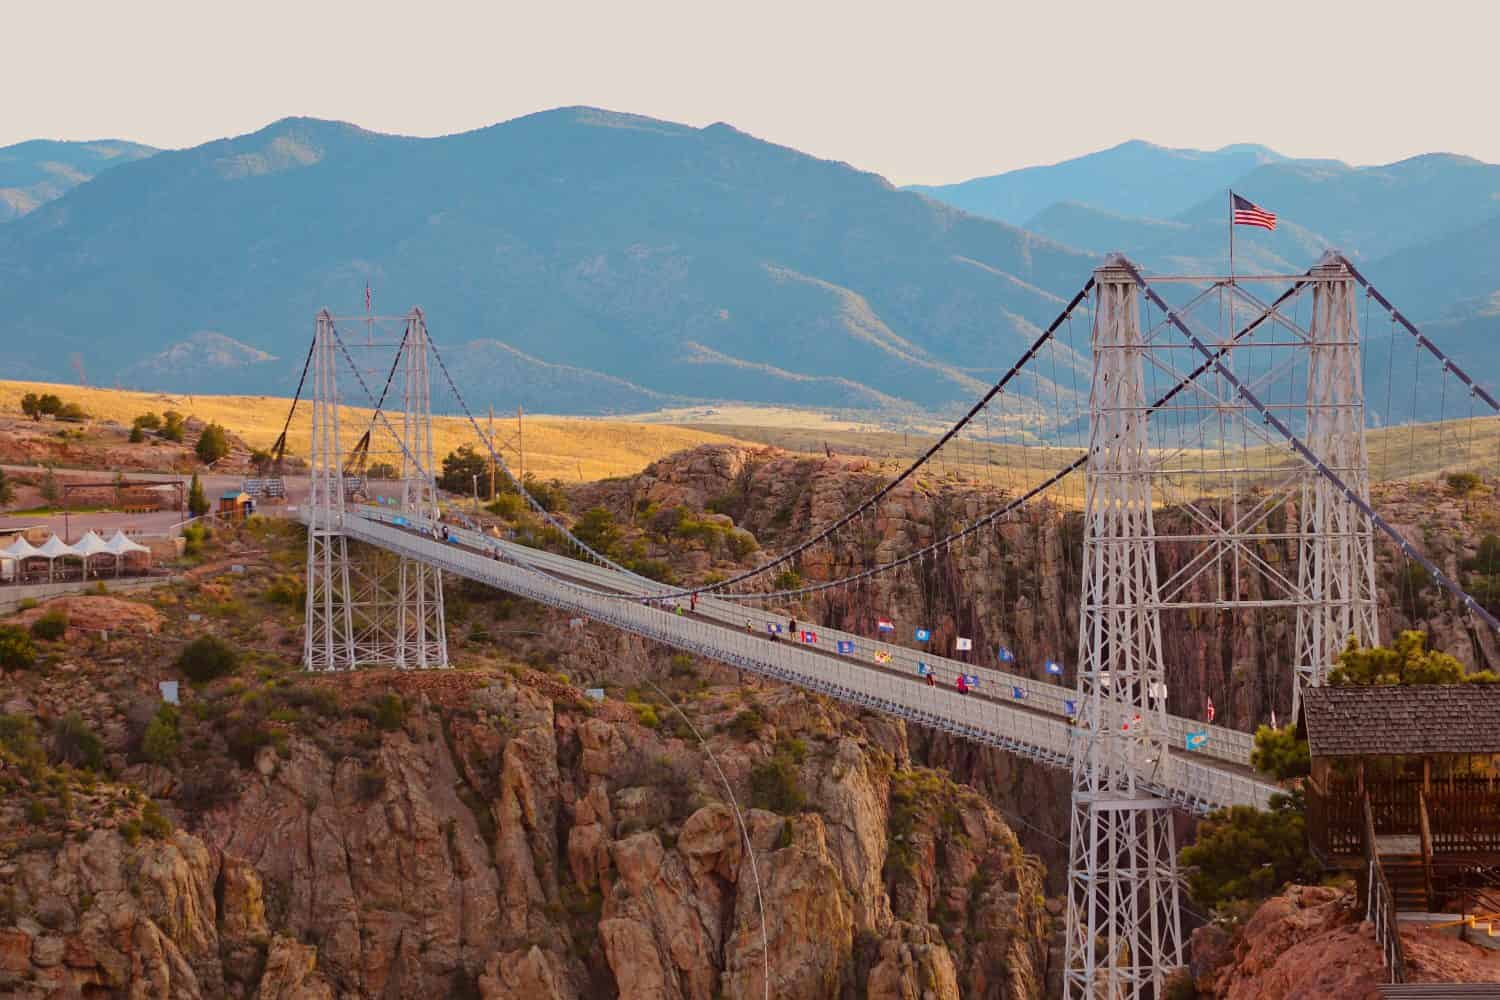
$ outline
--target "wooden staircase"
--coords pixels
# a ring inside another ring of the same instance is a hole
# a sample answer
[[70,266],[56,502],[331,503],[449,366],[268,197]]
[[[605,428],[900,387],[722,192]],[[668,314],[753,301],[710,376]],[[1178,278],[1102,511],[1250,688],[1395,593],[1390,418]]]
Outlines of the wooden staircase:
[[1380,862],[1390,886],[1396,910],[1400,912],[1430,912],[1431,902],[1428,896],[1423,860],[1420,855],[1407,855],[1388,854],[1380,856]]

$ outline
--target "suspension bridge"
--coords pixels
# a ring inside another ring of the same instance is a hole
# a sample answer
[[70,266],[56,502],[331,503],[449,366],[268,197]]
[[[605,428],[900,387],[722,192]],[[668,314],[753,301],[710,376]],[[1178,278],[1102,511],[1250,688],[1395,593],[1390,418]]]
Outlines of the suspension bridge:
[[[582,540],[524,489],[466,404],[418,309],[397,317],[319,315],[293,409],[305,394],[312,411],[309,499],[300,513],[308,528],[305,666],[311,670],[446,667],[442,575],[467,578],[639,636],[1072,772],[1065,985],[1069,997],[1158,997],[1184,956],[1172,811],[1243,805],[1265,808],[1277,789],[1250,770],[1250,735],[1173,713],[1160,625],[1164,613],[1274,611],[1295,616],[1294,662],[1286,666],[1295,705],[1305,687],[1321,684],[1348,640],[1378,642],[1375,544],[1389,544],[1407,565],[1419,565],[1479,627],[1500,632],[1500,622],[1370,505],[1368,428],[1428,422],[1472,460],[1479,423],[1500,414],[1500,404],[1413,325],[1345,258],[1332,251],[1302,275],[1147,276],[1122,255],[1108,257],[986,394],[907,467],[841,515],[754,566],[711,584],[671,586],[640,576]],[[808,598],[886,577],[910,582],[1025,512],[1049,505],[1083,512],[1079,643],[1069,686],[820,625],[814,642],[778,640],[767,629]],[[573,556],[495,538],[439,504],[431,431],[433,362],[454,406],[533,512]],[[996,506],[884,563],[848,555],[900,489],[950,462],[999,478]],[[1382,317],[1387,327],[1385,403],[1367,407],[1363,344]],[[398,472],[400,497],[371,505],[360,472],[382,447]],[[825,578],[807,582],[775,571],[798,566],[821,552]],[[400,412],[385,410],[394,386],[400,388]],[[1271,557],[1269,547],[1292,551],[1291,563]],[[357,426],[345,410],[370,407]],[[1394,402],[1410,391],[1405,421]],[[396,558],[364,559],[365,546]],[[996,446],[1014,459],[994,467]]]

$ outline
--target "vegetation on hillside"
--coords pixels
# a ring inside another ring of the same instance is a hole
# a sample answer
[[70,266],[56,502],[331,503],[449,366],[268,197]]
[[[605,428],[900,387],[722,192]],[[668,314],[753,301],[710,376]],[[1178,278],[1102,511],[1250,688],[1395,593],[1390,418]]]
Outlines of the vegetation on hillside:
[[1426,648],[1426,633],[1415,630],[1401,631],[1391,646],[1362,648],[1352,639],[1340,655],[1338,665],[1328,674],[1328,683],[1333,686],[1352,685],[1372,685],[1490,683],[1500,682],[1500,678],[1490,671],[1466,673],[1463,666],[1455,657],[1443,652]]

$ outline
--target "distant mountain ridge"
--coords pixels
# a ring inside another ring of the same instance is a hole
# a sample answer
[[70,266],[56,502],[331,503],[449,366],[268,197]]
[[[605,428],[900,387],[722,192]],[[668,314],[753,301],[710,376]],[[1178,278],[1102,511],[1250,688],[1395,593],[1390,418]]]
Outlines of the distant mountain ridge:
[[1170,218],[1262,164],[1279,162],[1287,158],[1267,147],[1250,144],[1230,145],[1214,151],[1169,148],[1133,139],[1111,148],[1046,166],[1029,167],[949,185],[915,186],[908,188],[970,212],[1028,228],[1033,218],[1058,202],[1071,202],[1094,206],[1121,215],[1154,218]]
[[[8,370],[18,378],[66,380],[76,351],[93,377],[151,387],[247,392],[290,392],[317,308],[356,312],[368,281],[383,312],[424,305],[433,335],[470,400],[595,415],[717,400],[902,414],[950,412],[968,403],[1019,355],[1108,250],[1123,250],[1149,270],[1217,273],[1225,267],[1225,187],[1231,185],[1282,216],[1276,233],[1239,229],[1235,257],[1239,272],[1301,272],[1329,246],[1342,248],[1416,320],[1444,324],[1460,362],[1479,357],[1478,375],[1500,377],[1500,314],[1500,167],[1442,153],[1364,169],[1332,160],[1291,159],[1260,145],[1181,151],[1135,141],[1065,162],[937,188],[899,190],[877,175],[760,140],[719,122],[703,128],[580,106],[539,113],[466,133],[428,139],[377,134],[348,123],[289,117],[255,132],[179,151],[120,150],[107,168],[0,227],[0,304]],[[1057,381],[1023,387],[1040,398],[1074,390],[1088,359],[1059,353]]]
[[639,409],[647,398],[751,401],[803,406],[898,405],[938,410],[962,404],[1023,348],[1092,268],[1095,257],[893,188],[884,178],[759,140],[723,124],[699,128],[591,108],[568,108],[433,140],[381,135],[344,123],[289,118],[252,134],[154,156],[105,173],[0,230],[0,313],[15,334],[17,370],[64,377],[68,352],[86,353],[91,371],[123,371],[205,329],[285,360],[276,389],[286,389],[320,306],[353,307],[368,279],[382,308],[424,304],[435,341],[450,350],[495,340],[510,350],[471,350],[460,379],[498,402],[526,393],[525,384],[599,376],[571,396],[580,413]]
[[153,155],[159,151],[151,147],[123,140],[107,139],[81,142],[33,140],[0,148],[0,223],[17,218],[62,195],[106,169]]

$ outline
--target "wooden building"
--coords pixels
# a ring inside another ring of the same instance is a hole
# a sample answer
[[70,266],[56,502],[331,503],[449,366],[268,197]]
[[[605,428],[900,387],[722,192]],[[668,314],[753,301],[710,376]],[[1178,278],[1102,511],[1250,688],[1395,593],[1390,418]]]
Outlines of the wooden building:
[[1309,837],[1313,850],[1327,866],[1360,872],[1364,880],[1384,874],[1397,911],[1459,912],[1500,909],[1500,685],[1456,684],[1322,687],[1307,692],[1299,727],[1307,739],[1312,762],[1306,789]]
[[218,513],[220,518],[228,520],[243,519],[255,512],[255,499],[248,493],[237,490],[232,490],[222,494],[219,501]]

